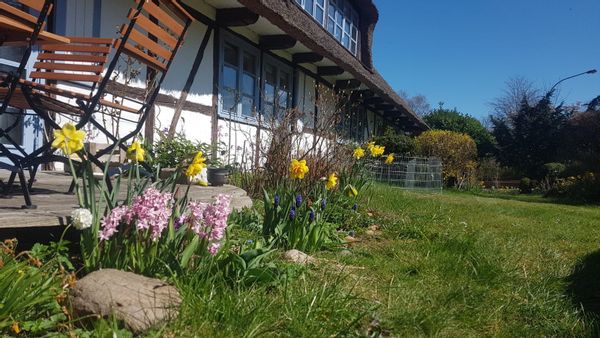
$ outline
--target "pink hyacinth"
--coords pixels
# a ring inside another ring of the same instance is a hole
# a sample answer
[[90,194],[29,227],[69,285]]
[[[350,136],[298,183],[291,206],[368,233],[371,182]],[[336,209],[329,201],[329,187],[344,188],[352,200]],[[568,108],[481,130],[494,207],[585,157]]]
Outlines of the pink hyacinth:
[[114,235],[117,231],[118,226],[122,219],[129,216],[130,210],[128,206],[121,206],[115,208],[111,210],[110,214],[103,218],[101,225],[102,229],[99,234],[99,238],[102,240],[107,240]]
[[104,218],[101,225],[102,229],[99,235],[100,240],[108,240],[117,230],[117,228],[121,221],[130,224],[135,221],[137,231],[151,230],[151,239],[155,241],[159,238],[167,226],[172,213],[172,194],[168,193],[162,193],[154,188],[150,187],[144,191],[142,195],[135,197],[131,206],[122,206],[114,208],[109,215]]
[[210,254],[215,255],[218,251],[221,245],[221,240],[223,239],[227,225],[227,220],[230,213],[231,196],[221,194],[217,196],[216,200],[213,204],[193,201],[189,203],[187,211],[182,221],[189,226],[193,232],[197,234],[202,239],[207,239],[209,243],[207,249]]

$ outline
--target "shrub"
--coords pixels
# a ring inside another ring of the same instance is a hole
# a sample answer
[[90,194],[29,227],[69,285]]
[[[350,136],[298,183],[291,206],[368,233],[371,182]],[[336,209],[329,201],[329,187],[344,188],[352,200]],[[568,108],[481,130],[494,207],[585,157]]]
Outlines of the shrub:
[[372,141],[380,145],[384,146],[387,152],[399,155],[405,155],[407,156],[414,155],[416,149],[415,138],[405,135],[396,133],[394,129],[388,127],[382,136],[374,137]]
[[528,194],[532,193],[533,186],[532,182],[530,178],[525,177],[521,179],[519,183],[519,192],[522,194]]
[[566,198],[574,201],[590,203],[595,203],[600,202],[600,180],[598,175],[591,172],[590,172],[577,176],[572,176],[565,178],[557,179],[552,186],[546,193],[545,196],[552,197]]
[[464,182],[468,179],[469,174],[473,172],[476,165],[475,160],[477,156],[477,150],[476,145],[472,138],[466,134],[441,130],[431,130],[423,133],[416,138],[417,153],[423,156],[434,156],[440,158],[443,164],[443,174],[446,185],[461,187]]
[[209,154],[210,147],[207,143],[194,142],[188,139],[182,134],[177,134],[171,139],[167,138],[166,135],[161,135],[160,139],[154,146],[153,151],[154,155],[153,157],[154,165],[158,165],[162,168],[174,168],[179,166],[199,151],[201,151],[205,154]]

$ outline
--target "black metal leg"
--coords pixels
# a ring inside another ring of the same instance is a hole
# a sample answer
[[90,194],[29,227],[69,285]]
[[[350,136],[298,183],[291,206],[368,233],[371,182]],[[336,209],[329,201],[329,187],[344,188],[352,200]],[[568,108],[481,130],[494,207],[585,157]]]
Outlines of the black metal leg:
[[22,168],[19,168],[18,171],[19,180],[26,204],[21,206],[24,209],[36,209],[37,207],[38,206],[32,204],[30,193],[28,187],[27,181]]

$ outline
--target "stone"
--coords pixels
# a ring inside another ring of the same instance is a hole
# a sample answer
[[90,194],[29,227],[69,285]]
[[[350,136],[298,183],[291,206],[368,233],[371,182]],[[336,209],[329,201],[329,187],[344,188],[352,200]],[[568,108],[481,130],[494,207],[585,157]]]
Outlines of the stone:
[[353,255],[352,251],[348,250],[349,249],[344,249],[339,252],[339,255],[344,257],[351,256]]
[[352,243],[359,242],[359,239],[356,238],[352,236],[346,236],[344,239],[345,242],[348,243]]
[[317,263],[317,259],[313,257],[298,250],[292,249],[293,250],[289,250],[284,253],[284,258],[286,261],[302,265],[313,264]]
[[81,316],[90,315],[95,315],[108,318],[112,313],[118,319],[123,321],[127,328],[138,334],[164,321],[177,317],[181,298],[176,288],[160,280],[147,277],[128,272],[112,269],[103,269],[91,273],[77,281],[76,285],[70,290],[70,299],[75,313]]

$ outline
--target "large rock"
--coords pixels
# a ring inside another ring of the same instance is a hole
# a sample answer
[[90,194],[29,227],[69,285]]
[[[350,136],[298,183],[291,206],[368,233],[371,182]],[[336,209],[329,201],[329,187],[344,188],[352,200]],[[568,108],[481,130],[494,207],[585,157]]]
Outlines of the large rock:
[[106,318],[112,314],[125,323],[128,328],[135,332],[142,332],[165,320],[176,318],[181,300],[179,293],[175,288],[158,279],[154,279],[128,272],[112,269],[104,269],[91,273],[78,281],[70,292],[71,301],[74,311],[80,315],[98,315]]
[[315,264],[317,263],[317,259],[305,253],[298,250],[292,249],[293,250],[289,250],[284,253],[284,259],[289,262],[298,264],[303,265],[311,264]]

